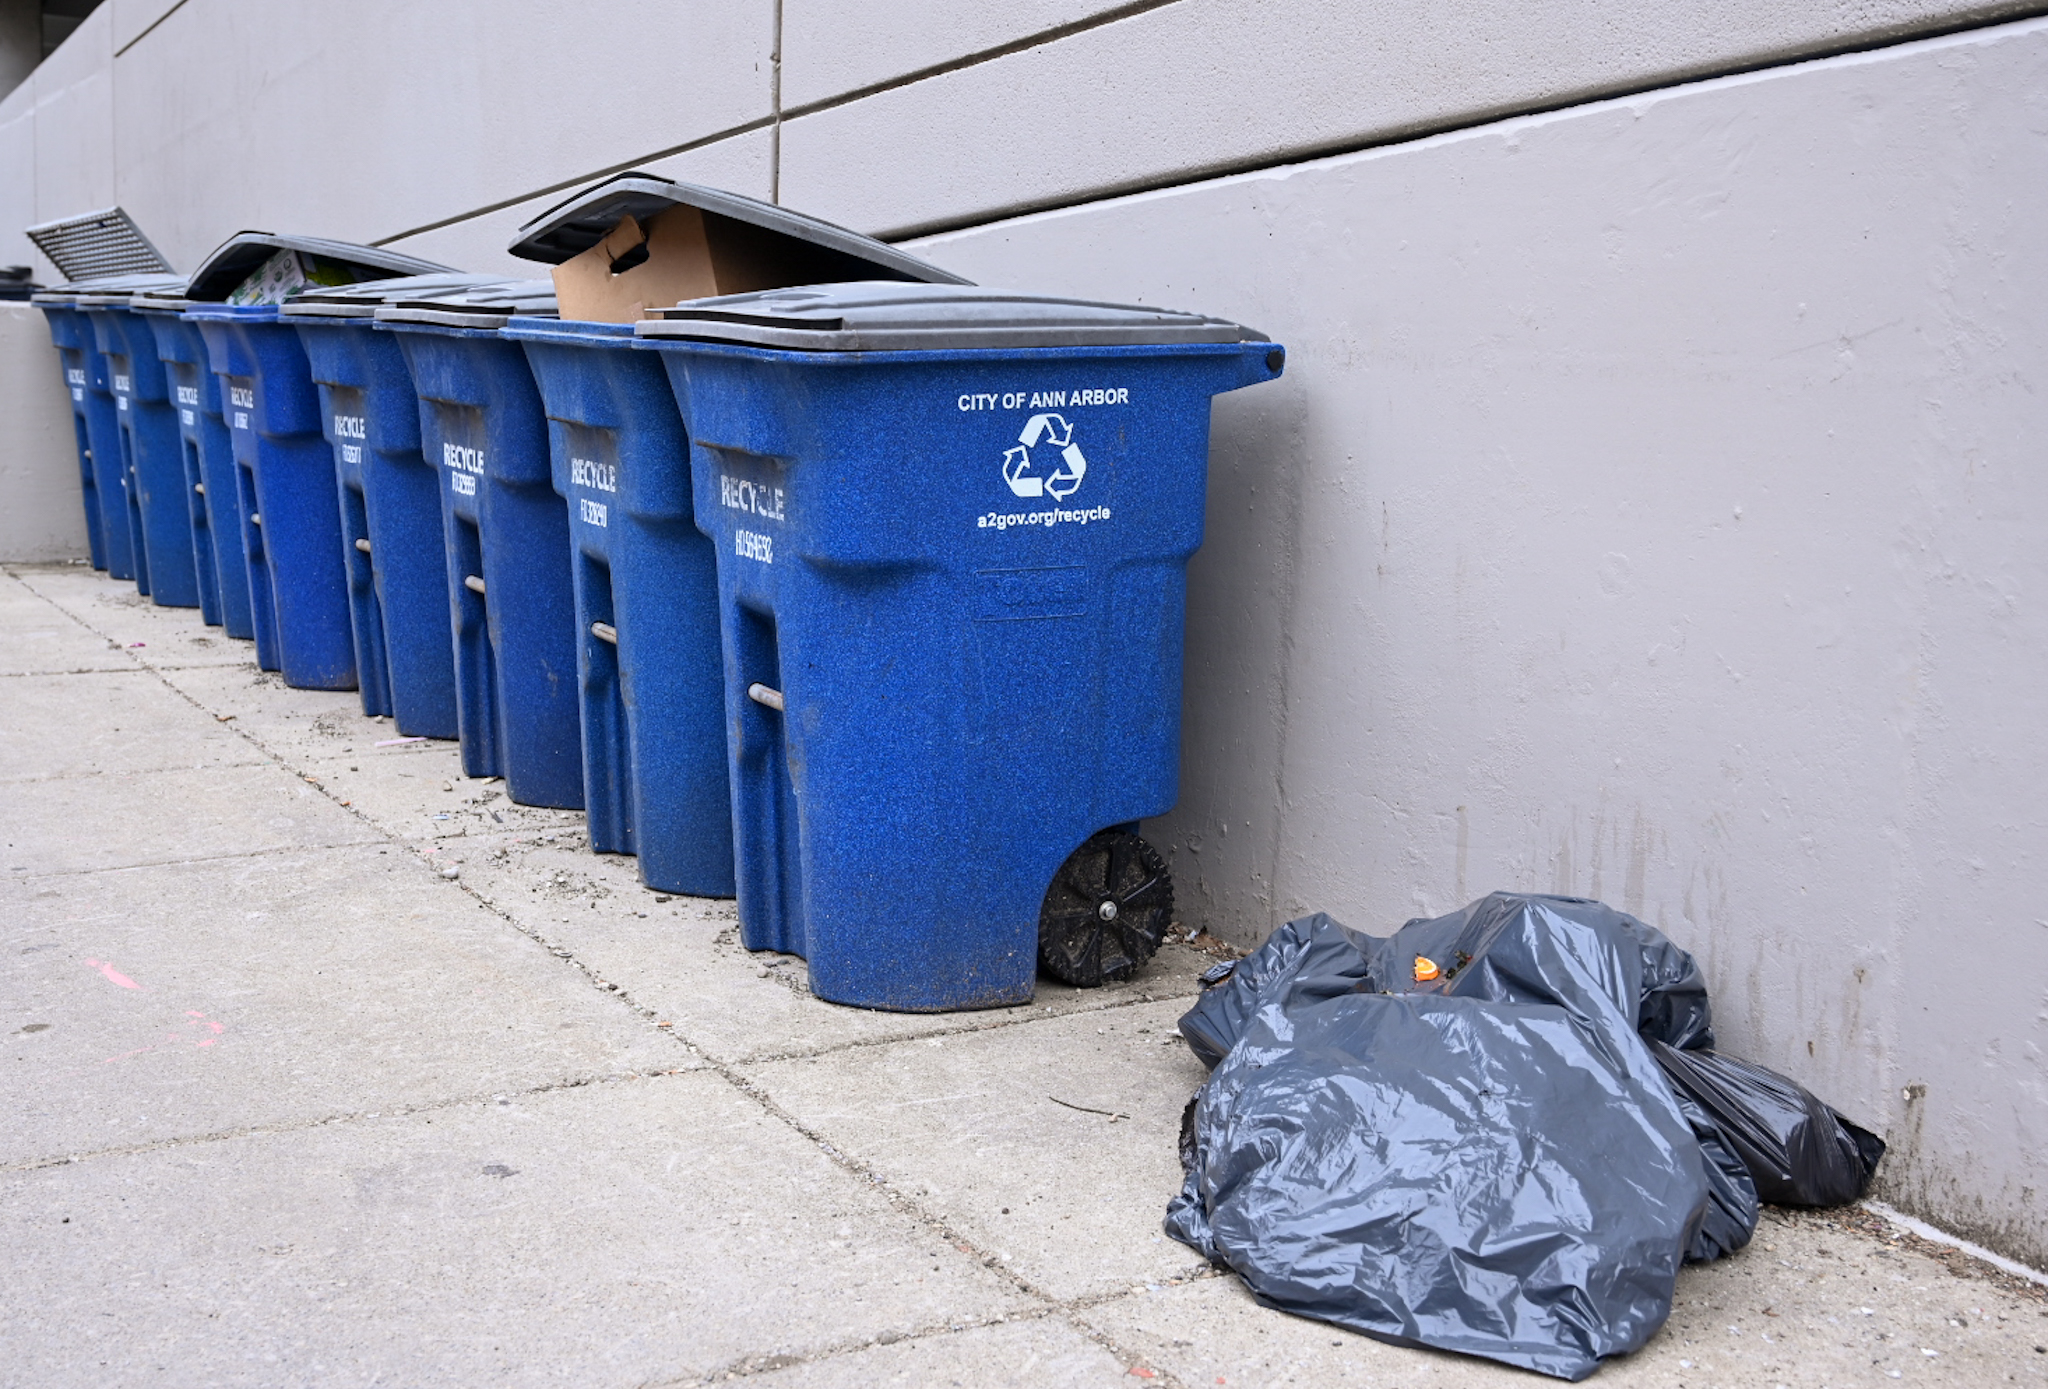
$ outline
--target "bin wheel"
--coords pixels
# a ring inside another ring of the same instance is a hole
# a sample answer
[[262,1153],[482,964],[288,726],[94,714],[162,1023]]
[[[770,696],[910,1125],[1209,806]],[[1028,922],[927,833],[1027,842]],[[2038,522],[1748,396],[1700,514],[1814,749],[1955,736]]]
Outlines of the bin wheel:
[[1173,916],[1172,883],[1162,858],[1146,841],[1127,830],[1111,829],[1095,833],[1067,859],[1055,876],[1041,907],[1039,947],[1040,966],[1058,980],[1082,989],[1128,980],[1154,955]]

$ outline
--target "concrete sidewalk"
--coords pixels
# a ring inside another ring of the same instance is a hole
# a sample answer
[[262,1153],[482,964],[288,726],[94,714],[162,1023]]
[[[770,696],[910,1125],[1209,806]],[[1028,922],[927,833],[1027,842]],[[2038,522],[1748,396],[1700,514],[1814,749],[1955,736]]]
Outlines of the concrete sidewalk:
[[[0,972],[0,1385],[683,1385],[739,1376],[764,1385],[1530,1385],[1536,1377],[1444,1355],[1395,1348],[1268,1310],[1161,1232],[1181,1109],[1204,1073],[1173,1032],[1209,956],[1173,945],[1136,984],[1084,993],[1045,983],[1031,1008],[938,1017],[865,1013],[814,1000],[801,961],[742,951],[730,902],[658,897],[637,885],[632,860],[587,852],[578,815],[509,805],[497,784],[462,780],[451,744],[404,742],[348,695],[294,691],[254,669],[252,649],[81,567],[11,567],[0,580],[0,823],[6,845]],[[2048,1307],[2040,1290],[1857,1213],[1771,1214],[1748,1251],[1683,1276],[1673,1320],[1645,1352],[1601,1372],[1600,1383],[1665,1386],[2048,1383]]]

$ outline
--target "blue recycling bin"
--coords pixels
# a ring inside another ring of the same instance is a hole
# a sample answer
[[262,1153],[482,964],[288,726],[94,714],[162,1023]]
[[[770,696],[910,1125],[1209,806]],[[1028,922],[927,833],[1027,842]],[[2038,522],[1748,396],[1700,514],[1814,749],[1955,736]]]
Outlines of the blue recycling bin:
[[237,474],[242,549],[249,578],[259,666],[281,672],[287,685],[297,688],[353,690],[356,680],[330,451],[320,427],[318,399],[295,331],[281,322],[277,307],[195,303],[185,312],[207,345],[210,369],[219,379]]
[[1156,948],[1173,913],[1166,866],[1134,828],[1176,801],[1185,568],[1202,535],[1211,396],[1278,376],[1283,350],[1235,324],[1167,311],[1057,301],[940,285],[845,284],[680,304],[636,326],[641,345],[661,352],[691,440],[695,519],[717,550],[741,933],[747,947],[803,954],[818,996],[868,1007],[924,1011],[1011,1005],[1030,999],[1039,964],[1077,984],[1129,977]]
[[[129,309],[132,294],[145,284],[125,284],[114,288],[82,287],[75,301],[92,326],[97,346],[105,360],[115,405],[121,453],[127,481],[131,544],[138,588],[160,606],[201,607],[201,599],[182,435],[150,321]],[[154,287],[176,286],[177,277],[163,277]]]
[[67,285],[34,294],[31,299],[43,312],[59,356],[73,415],[92,566],[120,580],[134,577],[117,420],[105,360],[98,350],[90,321],[74,306],[75,287]]
[[[732,896],[734,877],[715,562],[710,541],[693,523],[686,437],[660,360],[633,348],[632,324],[513,318],[502,333],[523,344],[548,416],[554,490],[567,502],[580,686],[584,799],[592,849],[637,855],[642,881],[657,890],[704,896]],[[513,255],[556,264],[592,247],[627,215],[645,225],[676,208],[709,224],[720,246],[743,256],[753,288],[803,274],[947,281],[958,277],[888,245],[798,213],[731,193],[635,173],[610,178],[529,221],[508,248]]]
[[421,454],[419,405],[403,355],[393,335],[372,331],[372,315],[380,304],[480,287],[492,277],[439,273],[304,293],[283,307],[283,318],[296,327],[322,401],[322,415],[334,458],[360,693],[366,715],[391,715],[400,734],[447,739],[459,736],[449,589],[437,468]]
[[549,417],[553,489],[567,504],[580,693],[585,810],[593,850],[637,854],[642,880],[656,890],[703,896],[733,896],[734,862],[726,754],[715,560],[709,539],[695,529],[688,476],[687,441],[660,361],[633,348],[632,325],[518,318],[504,332],[523,343]]
[[130,302],[132,310],[148,320],[176,410],[181,440],[203,619],[237,640],[254,639],[248,570],[242,555],[240,511],[232,443],[222,414],[219,382],[210,369],[205,344],[196,326],[181,317],[188,304],[182,282],[173,287],[137,292]]
[[460,748],[466,775],[504,777],[507,796],[516,803],[570,809],[584,807],[575,623],[566,508],[552,487],[546,418],[524,352],[497,332],[513,314],[542,315],[553,307],[553,286],[545,280],[379,307],[374,325],[394,336],[408,366],[419,404],[422,452],[437,465],[454,634]]
[[275,303],[229,303],[232,294],[282,251],[317,256],[362,280],[440,271],[447,268],[377,249],[308,238],[245,231],[229,239],[194,273],[188,285],[186,318],[197,325],[208,351],[209,367],[220,380],[241,502],[241,542],[249,576],[259,664],[279,671],[293,688],[353,690],[357,679],[331,449],[324,432],[319,399],[298,334]]

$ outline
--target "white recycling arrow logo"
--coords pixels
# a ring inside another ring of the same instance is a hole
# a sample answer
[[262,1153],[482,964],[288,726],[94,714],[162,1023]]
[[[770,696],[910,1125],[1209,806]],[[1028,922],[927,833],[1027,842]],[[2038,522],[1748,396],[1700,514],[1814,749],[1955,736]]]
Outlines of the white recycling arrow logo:
[[[1073,426],[1058,413],[1045,413],[1031,416],[1020,434],[1018,444],[1004,451],[1002,476],[1014,494],[1021,498],[1035,498],[1047,495],[1061,501],[1077,490],[1086,474],[1087,462],[1080,448],[1072,442]],[[1042,442],[1059,451],[1060,463],[1050,475],[1041,477],[1030,472],[1035,463],[1030,451]]]

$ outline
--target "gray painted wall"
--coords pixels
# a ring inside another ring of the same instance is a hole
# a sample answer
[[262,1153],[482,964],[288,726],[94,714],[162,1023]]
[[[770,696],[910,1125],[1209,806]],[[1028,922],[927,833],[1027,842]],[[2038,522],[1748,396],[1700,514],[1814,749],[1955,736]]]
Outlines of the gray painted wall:
[[0,537],[0,553],[12,559],[44,561],[86,556],[87,538],[71,409],[43,316],[28,304],[0,302],[0,409]]
[[[342,238],[439,244],[480,265],[502,247],[503,211],[627,164],[701,170],[874,233],[902,234],[1449,128],[1499,116],[2021,13],[2040,0],[1571,0],[1388,4],[1363,13],[1347,0],[995,0],[945,6],[817,0],[620,0],[598,12],[566,0],[264,0],[107,0],[23,87],[0,102],[0,263],[29,253],[16,228],[118,200],[182,268],[239,226],[315,228]],[[406,236],[443,223],[461,234]]]
[[1193,569],[1182,808],[1155,831],[1173,854],[1187,917],[1248,943],[1294,912],[1320,907],[1374,930],[1502,886],[1591,893],[1660,922],[1708,963],[1731,1047],[1793,1073],[1895,1141],[1886,1193],[1913,1211],[2046,1264],[2048,926],[2040,912],[2047,648],[2041,396],[2048,27],[2032,21],[1789,66],[1784,62],[2015,13],[2015,7],[1895,2],[1382,6],[1282,1],[994,0],[931,21],[932,8],[790,0],[772,1],[610,6],[597,33],[586,6],[111,0],[0,109],[0,263],[19,225],[119,200],[182,267],[244,224],[380,240],[470,268],[495,269],[516,222],[595,173],[632,163],[768,196],[881,233],[930,232],[925,250],[977,279],[1192,306],[1245,319],[1289,344],[1286,380],[1218,402],[1208,544]]
[[2047,1263],[2048,927],[2041,908],[2048,843],[2048,481],[2048,264],[2033,252],[2048,221],[2048,24],[2029,24],[1635,97],[1347,157],[953,233],[916,244],[978,280],[1199,307],[1261,326],[1290,348],[1284,381],[1218,399],[1207,541],[1191,572],[1182,804],[1164,832],[1187,915],[1244,939],[1314,908],[1377,931],[1501,887],[1600,896],[1661,926],[1702,956],[1719,1001],[1724,1045],[1791,1073],[1893,1139],[1886,1190],[1904,1204],[1993,1245]]

